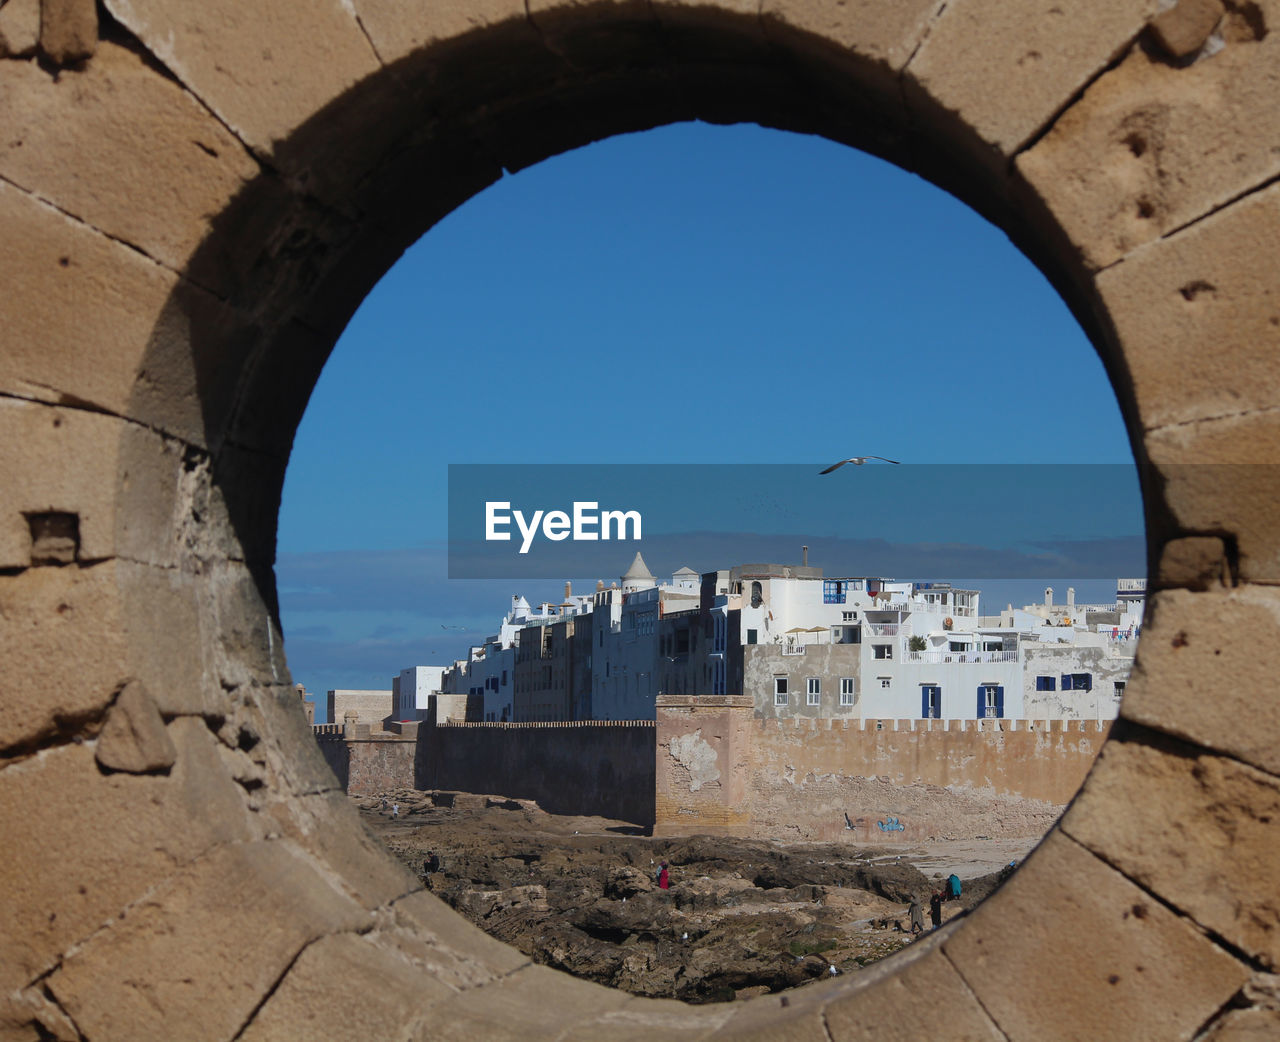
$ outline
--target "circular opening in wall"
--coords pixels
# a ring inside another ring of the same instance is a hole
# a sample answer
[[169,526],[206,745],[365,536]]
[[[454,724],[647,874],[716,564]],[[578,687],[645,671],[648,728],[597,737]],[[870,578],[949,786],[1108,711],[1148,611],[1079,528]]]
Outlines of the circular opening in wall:
[[994,888],[1054,822],[1082,780],[1116,716],[1143,619],[1145,547],[1137,474],[1114,394],[1094,350],[1048,282],[996,228],[938,189],[879,160],[825,140],[747,126],[678,124],[569,152],[500,181],[445,218],[388,272],[351,321],[316,388],[295,442],[279,520],[277,580],[292,677],[312,692],[322,748],[370,825],[447,903],[538,961],[638,993],[705,1002],[752,995],[860,968],[912,942],[914,922],[957,917]]

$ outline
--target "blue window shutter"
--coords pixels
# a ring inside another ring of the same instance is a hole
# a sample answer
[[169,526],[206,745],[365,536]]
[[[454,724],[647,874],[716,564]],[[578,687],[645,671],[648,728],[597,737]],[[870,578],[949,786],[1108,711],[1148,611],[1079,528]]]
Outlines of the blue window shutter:
[[921,708],[921,718],[929,718],[930,700],[930,688],[922,685],[921,690],[922,699]]
[[1084,674],[1085,682],[1085,690],[1090,691],[1092,690],[1092,673]]
[[1061,675],[1061,690],[1066,691],[1072,689],[1072,680],[1071,675]]
[[977,707],[976,716],[979,720],[985,717],[985,690],[983,686],[977,687]]
[[999,685],[996,689],[996,709],[998,717],[1004,718],[1004,687]]

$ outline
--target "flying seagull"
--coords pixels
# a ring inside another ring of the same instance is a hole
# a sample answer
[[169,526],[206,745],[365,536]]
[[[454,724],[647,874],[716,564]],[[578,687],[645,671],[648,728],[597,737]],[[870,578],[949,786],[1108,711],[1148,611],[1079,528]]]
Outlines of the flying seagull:
[[865,464],[869,460],[878,460],[886,463],[895,464],[901,464],[897,461],[878,456],[856,456],[838,462],[820,472],[820,474],[828,474],[847,464],[851,463],[858,466]]

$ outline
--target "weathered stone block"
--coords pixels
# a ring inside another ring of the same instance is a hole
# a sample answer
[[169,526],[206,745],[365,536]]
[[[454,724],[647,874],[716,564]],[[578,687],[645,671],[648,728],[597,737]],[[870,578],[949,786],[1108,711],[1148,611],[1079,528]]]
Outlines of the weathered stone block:
[[27,57],[34,53],[38,42],[40,30],[40,12],[41,0],[8,0],[0,9],[0,58]]
[[[940,948],[936,947],[925,956],[905,963],[896,973],[886,974],[874,984],[844,998],[835,999],[827,1005],[824,1018],[834,1038],[872,1042],[908,1042],[927,1037],[938,1030],[937,1009],[946,1009],[947,1038],[999,1042],[1004,1038]],[[866,1015],[869,1008],[877,1011],[873,1020]],[[919,1002],[918,997],[928,995],[928,1003]]]
[[414,0],[354,0],[353,5],[381,60],[389,65],[425,48],[434,47],[478,30],[491,30],[503,24],[528,34],[531,42],[537,38],[529,24],[524,0],[449,0],[426,7]]
[[1011,5],[1001,0],[974,0],[946,6],[907,67],[904,82],[910,104],[934,121],[963,126],[963,136],[971,135],[990,151],[990,163],[1000,165],[1055,118],[1061,107],[1130,44],[1157,9],[1157,0],[1127,0],[1121,3],[1099,0],[1066,6],[1049,0]]
[[40,50],[53,62],[62,66],[83,61],[94,55],[98,42],[97,8],[95,0],[41,0]]
[[249,727],[263,739],[250,751],[254,758],[265,764],[287,791],[299,795],[335,791],[337,782],[321,754],[295,694],[286,684],[265,687],[249,686],[236,693],[243,706],[237,713],[239,722]]
[[[561,1037],[562,1042],[592,1042],[605,1038],[612,1042],[643,1042],[657,1038],[680,1038],[682,1042],[696,1042],[717,1037],[717,1030],[729,1021],[735,1009],[731,1006],[691,1005],[676,1001],[634,997],[627,1004],[587,1018],[567,1030]],[[739,1036],[745,1040],[761,1037],[751,1034]],[[824,1036],[817,1042],[830,1042]],[[794,1034],[787,1038],[795,1040],[798,1036]]]
[[1173,7],[1161,12],[1151,20],[1150,27],[1153,36],[1166,53],[1175,58],[1186,58],[1201,49],[1226,10],[1220,0],[1177,0]]
[[[1280,379],[1274,361],[1280,349],[1280,306],[1270,274],[1280,233],[1280,184],[1254,194],[1171,237],[1134,252],[1098,277],[1097,286],[1124,345],[1144,428],[1151,428],[1272,407],[1280,390]],[[1240,461],[1256,457],[1257,448],[1242,440],[1228,459]],[[1132,148],[1159,148],[1140,128],[1132,131]],[[1212,379],[1206,379],[1206,345],[1212,345]]]
[[759,11],[767,34],[773,38],[794,40],[801,35],[823,40],[828,47],[833,43],[844,47],[851,54],[879,67],[877,77],[896,73],[904,67],[929,29],[941,5],[934,0],[916,0],[888,5],[862,0],[844,4],[834,4],[817,0],[790,2],[786,0],[765,0]]
[[127,683],[109,710],[96,744],[95,759],[106,769],[138,774],[166,771],[175,764],[176,752],[159,711],[142,682],[135,680]]
[[322,938],[305,949],[240,1037],[245,1042],[290,1042],[302,1038],[324,1039],[328,1042],[367,1042],[371,1039],[403,1039],[426,1037],[425,1027],[435,1021],[431,1006],[455,992],[400,954],[381,945],[376,935],[357,936],[346,934]]
[[[148,65],[139,54],[105,40],[92,61],[52,78],[33,63],[7,63],[0,67],[0,96],[21,96],[23,102],[8,109],[5,139],[0,142],[0,175],[114,238],[127,242],[174,270],[182,270],[209,231],[212,216],[225,209],[247,181],[259,174],[259,167],[240,142],[183,88]],[[205,268],[193,276],[221,294],[228,289],[228,273]]]
[[357,930],[368,925],[368,914],[332,887],[292,843],[275,841],[228,845],[216,849],[131,906],[127,914],[77,948],[48,979],[48,987],[85,1034],[112,1037],[186,1038],[195,1041],[233,1038],[305,945],[328,934]]
[[526,966],[507,977],[437,1004],[434,1008],[437,1018],[432,1035],[433,1042],[467,1042],[480,1038],[500,1042],[522,1042],[532,1037],[557,1037],[577,1023],[620,1008],[634,1001],[630,995],[580,980],[542,966]]
[[196,859],[216,844],[254,839],[253,823],[238,788],[221,769],[214,738],[201,721],[186,717],[169,726],[178,757],[169,775],[102,774],[95,762],[93,743],[68,744],[7,767],[0,774],[0,818],[8,845],[23,855],[5,859],[0,867],[0,933],[23,941],[0,950],[0,985],[6,992],[21,987],[54,966],[62,952],[87,937],[172,873],[175,866]]
[[1230,585],[1232,577],[1222,538],[1205,536],[1175,539],[1165,544],[1161,551],[1156,579],[1151,588],[1184,588],[1199,592]]
[[1145,887],[1174,904],[1200,924],[1271,968],[1280,967],[1280,858],[1276,858],[1276,822],[1280,820],[1280,780],[1238,763],[1169,743],[1169,748],[1146,746],[1135,740],[1109,742],[1080,796],[1063,822],[1063,830]]
[[1271,1042],[1280,1036],[1280,1009],[1247,1009],[1228,1012],[1211,1026],[1209,1030],[1199,1037],[1200,1042]]
[[1150,598],[1134,668],[1120,711],[1122,717],[1236,757],[1272,773],[1280,773],[1280,698],[1276,697],[1273,672],[1269,658],[1257,650],[1280,645],[1280,591],[1255,587],[1243,587],[1217,593],[1194,593],[1176,590],[1163,591]]
[[418,890],[396,901],[391,910],[399,927],[398,933],[414,951],[414,958],[430,968],[431,973],[461,991],[475,988],[491,980],[508,975],[531,963],[528,957],[483,932],[426,890]]
[[[1055,123],[1049,133],[1016,160],[1019,171],[1038,192],[1088,266],[1103,269],[1139,247],[1189,223],[1280,173],[1280,157],[1270,146],[1280,132],[1280,115],[1273,103],[1280,81],[1277,33],[1268,33],[1260,40],[1238,39],[1210,58],[1184,68],[1173,66],[1139,47],[1097,81]],[[1179,309],[1166,307],[1169,320]]]
[[983,903],[943,946],[946,955],[1003,1033],[1011,1039],[1064,1040],[1073,1039],[1188,1038],[1234,994],[1248,977],[1247,969],[1138,887],[1075,842],[1055,830],[996,896]]
[[[106,0],[107,9],[133,32],[173,73],[247,144],[266,155],[273,155],[300,125],[379,68],[377,57],[350,7],[339,0],[314,0],[247,6],[234,0],[218,0],[178,9],[161,0]],[[310,157],[293,155],[289,166],[295,175],[306,171]]]
[[27,516],[44,512],[70,513],[77,519],[78,559],[92,562],[120,554],[133,556],[150,553],[159,563],[173,563],[174,542],[166,537],[171,526],[173,490],[181,460],[177,444],[137,425],[96,413],[5,397],[0,400],[0,442],[23,446],[23,452],[0,458],[0,486],[6,491],[6,512],[0,520],[0,567],[24,567],[30,563],[31,539]]
[[116,564],[106,563],[84,568],[75,566],[36,568],[0,578],[0,643],[5,649],[5,710],[0,716],[0,748],[14,749],[67,731],[75,734],[99,716],[131,675],[116,584]]

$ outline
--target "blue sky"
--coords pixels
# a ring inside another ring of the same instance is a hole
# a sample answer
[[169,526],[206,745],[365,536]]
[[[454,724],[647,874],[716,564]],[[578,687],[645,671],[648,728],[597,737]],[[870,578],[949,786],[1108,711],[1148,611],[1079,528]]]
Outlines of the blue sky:
[[[454,463],[826,464],[852,453],[875,453],[918,464],[1133,463],[1112,389],[1090,344],[1042,275],[991,225],[944,192],[879,160],[824,140],[748,126],[682,124],[596,143],[501,180],[430,229],[383,278],[353,318],[326,365],[296,439],[280,513],[278,576],[289,659],[295,678],[317,693],[331,687],[384,687],[402,666],[452,660],[493,629],[512,592],[554,597],[560,584],[448,583],[445,579],[447,465]],[[1139,509],[1136,476],[1119,497],[1115,529],[1102,532],[1077,505],[1065,506],[1060,539],[1131,537]],[[770,531],[831,534],[831,518],[789,518]]]

